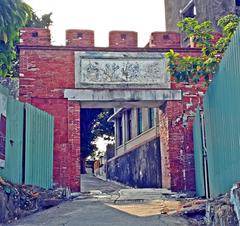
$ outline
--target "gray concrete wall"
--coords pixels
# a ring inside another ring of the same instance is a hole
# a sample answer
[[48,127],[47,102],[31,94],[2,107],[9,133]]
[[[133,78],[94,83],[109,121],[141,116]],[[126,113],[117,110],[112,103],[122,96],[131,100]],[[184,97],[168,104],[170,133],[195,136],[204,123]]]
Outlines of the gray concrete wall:
[[190,1],[188,0],[165,0],[165,10],[166,26],[166,30],[169,31],[174,31],[178,32],[179,30],[177,26],[176,27],[176,23],[180,21],[181,20],[180,13],[180,9],[184,8],[184,6]]
[[153,140],[144,144],[138,148],[119,157],[109,162],[107,166],[107,177],[108,179],[117,181],[124,184],[132,187],[147,188],[157,188],[161,187],[161,179],[160,142],[159,137]]
[[[230,13],[238,13],[238,10],[235,3],[235,0],[194,0],[194,5],[195,3],[197,13],[196,18],[200,21],[211,20],[216,30],[218,30],[217,25],[217,20],[221,17]],[[190,0],[165,0],[165,6],[166,26],[166,30],[169,31],[179,31],[179,30],[175,24],[181,20],[180,12],[180,9],[183,9]]]

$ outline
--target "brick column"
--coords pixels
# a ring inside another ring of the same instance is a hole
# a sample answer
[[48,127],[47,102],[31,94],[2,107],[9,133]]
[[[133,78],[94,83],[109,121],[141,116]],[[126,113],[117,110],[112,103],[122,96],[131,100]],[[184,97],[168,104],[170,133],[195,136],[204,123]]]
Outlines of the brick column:
[[70,173],[70,179],[69,183],[72,191],[76,191],[74,192],[80,191],[80,103],[75,101],[68,101],[68,136],[69,150],[71,153],[71,157],[70,168],[71,166]]
[[195,189],[194,164],[193,152],[192,127],[192,120],[188,121],[188,119],[184,112],[183,107],[183,101],[169,101],[162,107],[162,111],[160,115],[160,133],[161,147],[162,161],[163,183],[164,187],[170,188],[174,191],[190,191]]
[[174,191],[195,191],[195,177],[194,158],[193,135],[193,123],[196,109],[198,105],[202,103],[202,98],[206,88],[202,83],[198,84],[178,83],[172,82],[172,89],[182,89],[182,101],[168,101],[163,105],[161,107],[159,118],[161,147],[162,181],[163,187],[168,188]]

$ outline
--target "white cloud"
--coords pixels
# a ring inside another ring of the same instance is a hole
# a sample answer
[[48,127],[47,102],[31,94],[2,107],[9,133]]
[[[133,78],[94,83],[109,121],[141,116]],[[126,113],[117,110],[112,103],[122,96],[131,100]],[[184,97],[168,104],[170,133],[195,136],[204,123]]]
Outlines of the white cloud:
[[164,31],[165,29],[164,0],[140,0],[142,1],[134,0],[24,0],[30,5],[31,5],[38,15],[41,15],[45,13],[53,12],[53,25],[51,28],[53,39],[56,44],[65,44],[65,30],[73,28],[84,29],[91,29],[95,31],[95,46],[108,46],[108,32],[111,30],[132,30],[138,32],[139,40],[139,46],[145,46],[149,39],[150,33],[154,31]]

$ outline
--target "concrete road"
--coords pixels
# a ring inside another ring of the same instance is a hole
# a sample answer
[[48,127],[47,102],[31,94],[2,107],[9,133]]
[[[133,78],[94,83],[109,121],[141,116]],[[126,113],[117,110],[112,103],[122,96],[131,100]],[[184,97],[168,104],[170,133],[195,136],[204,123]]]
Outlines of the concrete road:
[[[103,181],[88,175],[82,176],[82,188],[84,192],[92,191],[95,196],[87,194],[80,196],[72,201],[66,202],[58,206],[32,215],[8,225],[31,226],[38,226],[42,225],[51,226],[179,226],[186,226],[190,225],[185,219],[178,217],[173,217],[162,215],[158,215],[147,217],[138,217],[112,208],[107,205],[111,200],[103,198],[105,193],[107,198],[108,197],[118,192],[123,186],[108,182]],[[99,194],[100,199],[95,195]]]
[[110,182],[103,180],[96,178],[98,177],[93,176],[90,174],[82,174],[81,177],[81,192],[86,193],[84,192],[89,192],[93,190],[98,190],[104,193],[108,194],[115,193],[122,189],[125,189],[126,187],[122,185],[116,183]]

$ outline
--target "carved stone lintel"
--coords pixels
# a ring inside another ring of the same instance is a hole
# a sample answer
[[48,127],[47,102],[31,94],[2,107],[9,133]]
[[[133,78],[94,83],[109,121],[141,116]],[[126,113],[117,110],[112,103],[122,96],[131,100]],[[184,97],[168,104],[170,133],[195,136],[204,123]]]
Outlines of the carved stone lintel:
[[166,60],[163,53],[148,53],[108,52],[75,52],[75,87],[78,88],[95,88],[101,88],[105,87],[112,88],[122,88],[143,87],[170,88],[169,74],[166,71]]

